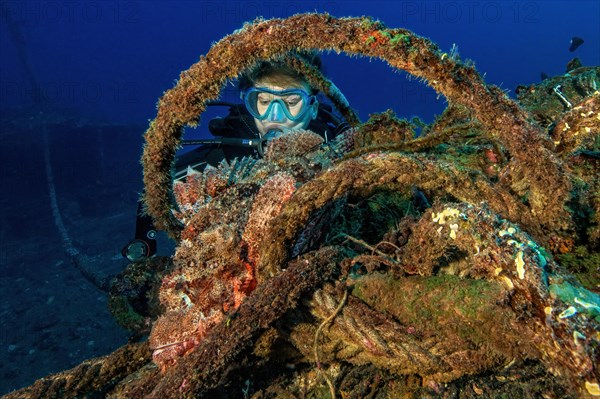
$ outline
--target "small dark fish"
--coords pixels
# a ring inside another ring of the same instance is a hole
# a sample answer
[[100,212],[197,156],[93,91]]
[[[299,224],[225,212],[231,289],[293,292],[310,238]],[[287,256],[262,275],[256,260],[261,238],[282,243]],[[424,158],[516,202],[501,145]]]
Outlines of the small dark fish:
[[566,68],[566,72],[570,72],[572,70],[582,67],[583,65],[581,61],[578,57],[573,58],[575,59],[570,60],[567,64]]
[[581,38],[576,36],[571,39],[570,44],[569,51],[572,52],[573,52],[580,46],[584,43],[584,40]]
[[545,80],[549,78],[549,75],[547,73],[543,72],[541,72],[541,80]]

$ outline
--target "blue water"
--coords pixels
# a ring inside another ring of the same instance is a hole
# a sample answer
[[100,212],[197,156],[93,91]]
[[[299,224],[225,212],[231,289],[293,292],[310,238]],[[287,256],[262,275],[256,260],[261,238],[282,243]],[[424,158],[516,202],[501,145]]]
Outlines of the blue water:
[[[600,2],[594,1],[215,1],[0,1],[0,117],[19,119],[19,129],[0,124],[0,320],[0,394],[31,383],[35,378],[78,364],[81,360],[110,351],[124,343],[127,335],[112,322],[106,308],[106,296],[89,285],[70,265],[52,216],[43,153],[49,147],[57,199],[67,229],[75,238],[74,245],[94,258],[102,272],[115,272],[127,265],[119,256],[121,246],[131,237],[137,196],[142,187],[139,162],[143,130],[155,115],[157,99],[172,86],[180,74],[208,51],[212,43],[259,16],[279,18],[306,11],[328,12],[335,16],[369,15],[391,27],[403,27],[432,40],[448,53],[455,44],[462,58],[472,60],[487,82],[498,85],[514,97],[515,86],[539,82],[541,71],[551,76],[563,74],[568,61],[577,55],[585,66],[600,65]],[[443,110],[446,102],[425,85],[391,70],[380,61],[325,54],[323,58],[325,70],[365,121],[369,114],[392,108],[401,117],[417,115],[429,122]],[[51,114],[55,125],[57,114],[63,115],[62,128],[50,128],[47,147],[43,143],[39,122],[27,131],[23,121],[40,119]],[[34,106],[29,81],[32,76],[39,83],[41,103]],[[573,53],[568,50],[571,37],[580,36],[586,42]],[[223,97],[235,100],[236,93],[229,89]],[[204,123],[196,133],[207,135]],[[204,122],[220,112],[212,110]]]
[[[593,1],[287,1],[215,1],[184,1],[92,1],[86,2],[50,1],[5,1],[18,22],[32,67],[49,101],[74,107],[83,114],[111,121],[138,123],[153,119],[157,97],[172,86],[180,71],[187,68],[209,49],[211,44],[256,17],[284,17],[297,12],[326,11],[335,16],[351,16],[370,15],[391,27],[404,27],[432,40],[447,52],[456,43],[462,57],[472,59],[487,81],[513,92],[518,84],[539,81],[542,70],[551,76],[564,73],[566,63],[576,54],[585,65],[600,65],[600,3]],[[430,116],[440,109],[431,93],[421,94],[422,85],[407,85],[405,80],[378,62],[350,59],[344,56],[325,57],[325,65],[329,74],[365,119],[371,113],[392,107],[401,114]],[[2,74],[0,106],[27,103],[28,93],[15,46],[2,28],[0,67]],[[586,41],[574,54],[568,51],[571,36],[580,36]]]

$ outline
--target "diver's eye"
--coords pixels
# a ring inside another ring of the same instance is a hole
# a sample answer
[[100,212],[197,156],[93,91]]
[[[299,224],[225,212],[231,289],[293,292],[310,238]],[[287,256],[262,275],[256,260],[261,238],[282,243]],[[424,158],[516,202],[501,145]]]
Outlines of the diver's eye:
[[289,107],[290,106],[294,106],[298,104],[302,100],[300,96],[296,95],[292,95],[294,96],[288,96],[285,100]]
[[272,96],[269,95],[265,93],[260,93],[258,96],[258,103],[262,105],[268,105],[268,103],[272,100]]

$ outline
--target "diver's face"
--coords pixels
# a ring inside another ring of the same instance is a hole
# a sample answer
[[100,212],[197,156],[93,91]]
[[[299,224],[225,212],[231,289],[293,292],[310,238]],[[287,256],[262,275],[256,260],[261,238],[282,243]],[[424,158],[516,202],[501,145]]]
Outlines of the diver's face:
[[[270,131],[274,130],[284,132],[291,130],[297,130],[306,129],[312,119],[316,117],[318,106],[316,99],[309,103],[310,99],[292,92],[289,94],[279,95],[268,92],[258,93],[256,105],[257,110],[261,115],[266,113],[266,117],[263,119],[254,118],[255,123],[261,135],[264,135]],[[256,82],[254,87],[258,89],[266,89],[270,91],[280,92],[284,92],[288,90],[299,89],[309,93],[311,89],[306,83],[302,82],[292,83],[285,86],[269,81],[268,78]],[[291,115],[295,120],[289,119],[287,114]],[[297,114],[301,117],[296,118]]]

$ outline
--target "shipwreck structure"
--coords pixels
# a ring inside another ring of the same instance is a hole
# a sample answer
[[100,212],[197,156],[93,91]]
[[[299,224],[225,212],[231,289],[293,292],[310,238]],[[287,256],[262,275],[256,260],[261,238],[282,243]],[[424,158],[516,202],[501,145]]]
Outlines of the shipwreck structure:
[[[244,398],[379,397],[594,397],[599,397],[600,305],[599,295],[600,199],[599,167],[600,101],[598,68],[579,68],[564,76],[520,89],[521,106],[497,87],[486,84],[473,66],[406,29],[391,29],[369,18],[337,18],[324,14],[299,14],[286,19],[256,20],[218,42],[165,93],[147,132],[143,158],[146,207],[159,228],[166,230],[179,243],[173,258],[134,263],[112,283],[111,307],[122,325],[150,338],[42,380],[7,397],[81,397],[96,394],[119,398],[240,397]],[[323,93],[330,93],[325,79],[289,53],[299,50],[321,50],[377,58],[424,81],[449,101],[446,111],[417,138],[414,125],[386,111],[362,123],[334,92],[330,99],[354,126],[327,146],[311,131],[296,132],[269,142],[263,159],[241,159],[199,172],[190,171],[186,180],[173,184],[172,167],[184,126],[197,124],[207,102],[216,99],[225,84],[261,59],[283,59],[306,74]]]

